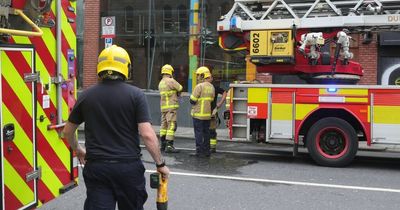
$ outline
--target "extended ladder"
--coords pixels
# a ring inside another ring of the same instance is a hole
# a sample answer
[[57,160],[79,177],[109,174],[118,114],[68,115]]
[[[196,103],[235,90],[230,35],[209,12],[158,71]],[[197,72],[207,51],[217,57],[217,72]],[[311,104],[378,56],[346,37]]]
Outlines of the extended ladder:
[[299,28],[320,28],[343,27],[351,28],[358,27],[359,30],[374,30],[378,29],[399,30],[400,26],[400,0],[355,0],[351,1],[339,0],[306,0],[302,1],[298,0],[236,0],[231,10],[217,23],[217,31],[244,31],[274,29],[286,29],[294,27]]

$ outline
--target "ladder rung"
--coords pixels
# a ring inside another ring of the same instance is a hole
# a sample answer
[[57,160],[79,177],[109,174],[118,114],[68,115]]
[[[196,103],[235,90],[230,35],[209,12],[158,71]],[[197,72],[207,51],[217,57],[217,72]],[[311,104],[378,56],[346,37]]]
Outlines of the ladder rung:
[[247,126],[248,125],[240,124],[233,124],[232,127],[239,127],[246,128]]
[[233,98],[233,100],[240,101],[247,101],[247,98]]
[[233,140],[231,141],[249,141],[247,138],[235,137],[231,139]]
[[233,111],[233,114],[247,114],[247,112],[245,111]]

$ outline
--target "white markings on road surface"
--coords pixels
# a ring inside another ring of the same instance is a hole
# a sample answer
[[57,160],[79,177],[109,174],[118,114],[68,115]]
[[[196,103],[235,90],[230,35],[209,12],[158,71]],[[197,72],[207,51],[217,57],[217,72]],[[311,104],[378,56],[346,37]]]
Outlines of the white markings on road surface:
[[[276,180],[269,179],[249,178],[241,177],[225,176],[206,174],[187,173],[179,172],[171,172],[171,175],[186,176],[196,177],[209,178],[217,179],[232,180],[238,181],[255,182],[263,183],[282,184],[290,185],[307,186],[315,187],[332,188],[340,189],[355,190],[371,191],[380,192],[385,192],[400,193],[400,189],[383,188],[373,187],[366,187],[346,185],[326,184],[321,183],[303,182],[294,181]],[[274,154],[262,153],[253,152],[231,151],[226,150],[222,151],[220,149],[219,153],[243,154],[259,155],[266,156],[270,156]],[[188,148],[177,148],[176,149],[189,151],[193,151],[196,149]],[[153,173],[157,171],[151,170],[146,170],[147,173]],[[79,163],[79,166],[83,168],[85,166]],[[140,146],[144,148],[144,144]]]
[[[372,191],[385,192],[400,193],[400,189],[383,188],[369,187],[354,186],[346,185],[324,184],[319,183],[303,182],[292,181],[278,180],[265,179],[251,178],[238,177],[228,176],[224,176],[205,174],[188,173],[178,172],[171,172],[171,175],[184,176],[196,177],[209,178],[217,179],[232,180],[238,181],[255,182],[264,183],[281,184],[292,185],[307,186],[316,187],[331,188],[342,189],[355,190]],[[157,171],[151,170],[146,170],[147,173],[153,173]]]

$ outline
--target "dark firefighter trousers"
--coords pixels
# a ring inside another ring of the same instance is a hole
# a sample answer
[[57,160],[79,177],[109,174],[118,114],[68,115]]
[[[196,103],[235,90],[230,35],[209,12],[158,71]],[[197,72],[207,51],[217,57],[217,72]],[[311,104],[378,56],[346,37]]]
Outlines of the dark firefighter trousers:
[[208,155],[210,154],[210,129],[209,131],[210,124],[210,120],[201,120],[194,118],[193,119],[193,123],[195,136],[196,142],[196,152],[197,154]]
[[84,206],[84,210],[115,210],[116,204],[117,202],[119,210],[143,210],[143,206],[147,199],[146,184],[144,175],[145,169],[141,160],[133,160],[123,162],[119,161],[103,161],[99,160],[87,162],[83,170],[83,175],[87,191],[87,197]]

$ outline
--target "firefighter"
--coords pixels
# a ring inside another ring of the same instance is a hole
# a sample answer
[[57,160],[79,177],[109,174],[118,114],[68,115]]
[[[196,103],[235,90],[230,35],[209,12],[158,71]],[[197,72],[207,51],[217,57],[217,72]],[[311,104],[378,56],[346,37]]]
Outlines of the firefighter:
[[229,127],[230,109],[230,105],[232,96],[232,91],[231,91],[232,89],[230,88],[227,93],[226,97],[225,106],[224,116],[225,124],[226,127]]
[[[219,86],[214,83],[213,84],[215,91],[215,95],[213,100],[211,104],[212,113],[212,117],[210,123],[210,149],[211,153],[215,153],[216,152],[217,142],[217,134],[216,129],[219,125],[220,123],[220,119],[218,115],[218,109],[222,106],[225,101],[227,96],[227,92]],[[218,95],[221,95],[221,101],[220,99],[217,103],[218,98]]]
[[177,110],[179,106],[178,98],[183,88],[173,77],[174,70],[172,66],[167,64],[161,68],[161,72],[162,78],[158,86],[160,93],[161,120],[160,136],[161,146],[161,151],[165,151],[167,153],[175,153],[179,152],[173,145],[174,138],[175,132],[177,128]]
[[[218,109],[222,106],[226,99],[227,93],[226,91],[217,85],[213,82],[213,77],[211,77],[211,82],[213,85],[215,91],[215,95],[213,100],[211,104],[211,108],[212,112],[210,123],[210,150],[211,154],[216,152],[217,142],[217,134],[216,129],[219,125],[220,123],[220,119],[218,115]],[[203,74],[207,72],[210,73],[210,72],[209,68],[205,67],[200,67],[196,72],[197,77],[199,82],[202,82],[202,78],[201,74]],[[221,95],[221,99],[217,104],[218,97],[218,95]]]
[[192,154],[198,157],[210,157],[210,123],[212,111],[211,106],[212,101],[214,100],[215,92],[213,85],[211,84],[212,80],[212,75],[207,67],[199,67],[196,72],[199,81],[202,81],[196,85],[190,97],[190,102],[193,106],[192,105],[191,115],[193,119],[193,123],[196,142],[196,153]]
[[[128,53],[122,48],[115,45],[103,50],[98,57],[97,73],[100,79],[98,84],[85,90],[79,97],[68,119],[63,131],[63,135],[68,141],[71,147],[76,153],[82,164],[86,163],[83,171],[83,175],[87,191],[87,196],[84,206],[84,210],[95,209],[115,209],[117,203],[120,210],[142,209],[147,197],[144,173],[145,169],[140,158],[140,134],[146,147],[156,164],[157,171],[166,177],[170,174],[161,155],[157,137],[150,123],[151,119],[146,98],[141,90],[124,82],[128,77],[131,62]],[[85,144],[86,150],[79,145],[75,135],[76,130],[83,121],[85,125]]]

